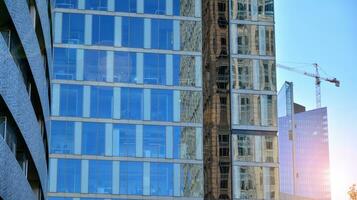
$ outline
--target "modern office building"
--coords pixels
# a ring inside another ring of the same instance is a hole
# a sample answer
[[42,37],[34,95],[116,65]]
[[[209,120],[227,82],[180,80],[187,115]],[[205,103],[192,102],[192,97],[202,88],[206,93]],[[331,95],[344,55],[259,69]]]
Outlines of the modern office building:
[[274,17],[273,0],[56,0],[54,8],[54,55],[52,87],[52,123],[49,190],[50,200],[134,199],[279,199],[275,69]]
[[[293,88],[291,83],[286,83],[279,93],[279,146],[280,168],[280,183],[281,199],[292,200],[331,200],[330,190],[329,167],[329,155],[328,134],[327,107],[306,111],[304,106],[294,103],[292,105],[293,95]],[[290,113],[294,113],[294,119],[295,123],[294,132],[291,131],[291,123],[292,119]],[[293,138],[295,138],[295,144],[293,144]]]
[[274,26],[274,12],[272,0],[234,0],[230,1],[220,0],[203,1],[203,65],[204,127],[204,165],[205,199],[252,199],[256,200],[269,199],[279,199],[278,158],[277,129],[276,84]]
[[52,130],[50,146],[50,174],[48,195],[50,200],[127,199],[203,199],[202,79],[201,65],[202,61],[201,0],[169,0],[56,0],[54,6],[54,55],[52,87]]
[[1,0],[0,3],[0,200],[45,200],[47,195],[48,151],[47,139],[50,128],[50,111],[49,103],[50,99],[49,86],[52,51],[50,17],[50,6],[46,0],[21,0],[17,1],[9,0]]

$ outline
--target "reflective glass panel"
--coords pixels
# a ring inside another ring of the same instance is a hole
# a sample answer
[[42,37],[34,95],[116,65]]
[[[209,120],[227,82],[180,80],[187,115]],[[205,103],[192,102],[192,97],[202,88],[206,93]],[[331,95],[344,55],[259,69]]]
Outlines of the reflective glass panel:
[[114,81],[117,82],[131,83],[135,83],[137,82],[136,71],[136,53],[124,52],[115,52],[114,55]]
[[150,14],[154,14],[163,15],[166,13],[166,0],[144,0],[144,13]]
[[115,11],[122,12],[127,12],[136,13],[137,9],[137,0],[115,0]]
[[93,15],[92,22],[92,44],[97,45],[111,45],[111,47],[114,43],[114,18],[115,17],[111,16]]
[[177,159],[196,159],[196,128],[192,127],[174,127],[174,133],[173,131],[174,136],[173,143],[173,157]]
[[151,92],[151,120],[160,121],[172,121],[173,119],[173,91],[171,90],[158,90],[152,89]]
[[84,50],[84,80],[93,81],[106,81],[106,68],[107,56],[106,51],[96,50]]
[[104,155],[105,151],[105,124],[103,123],[82,123],[82,154],[87,155]]
[[190,122],[201,123],[202,121],[202,93],[200,92],[186,91],[180,91],[180,101],[179,99],[180,105],[180,117],[182,122]]
[[181,164],[181,182],[181,193],[182,193],[184,197],[202,197],[203,195],[203,187],[204,183],[203,182],[203,167],[202,165],[192,164]]
[[173,195],[173,164],[167,163],[151,163],[150,168],[150,193],[151,195],[164,196],[169,196]]
[[78,117],[82,116],[82,110],[83,104],[82,106],[83,98],[83,87],[78,85],[61,85],[60,90],[60,115],[65,116],[74,116]]
[[142,89],[130,88],[121,88],[121,118],[124,119],[134,119],[139,120],[143,119],[143,91]]
[[78,0],[55,0],[55,7],[58,8],[69,8],[74,9],[78,7]]
[[122,17],[122,46],[125,47],[139,48],[143,48],[144,42],[144,21],[142,18],[126,17]]
[[72,154],[74,153],[74,122],[60,121],[51,121],[51,135],[50,140],[51,138],[51,143],[50,147],[51,149],[51,153],[55,153]]
[[76,78],[76,49],[66,48],[54,48],[53,72],[54,79],[58,79],[75,80]]
[[100,118],[110,118],[112,117],[113,107],[113,89],[110,87],[98,87],[92,86],[91,89],[90,96],[91,94],[90,107],[90,115],[91,117]]
[[[232,0],[232,9],[231,7],[232,13],[232,19],[245,20],[250,20],[252,17],[252,9],[251,0]],[[256,5],[255,6],[256,8]]]
[[64,13],[63,12],[62,21],[62,43],[79,44],[83,44],[84,42],[84,15],[80,14]]
[[112,193],[112,163],[111,161],[97,160],[90,160],[89,163],[89,174],[88,181],[89,193],[106,193],[108,194]]
[[136,126],[134,125],[114,125],[113,128],[114,134],[117,135],[118,135],[119,151],[119,155],[117,156],[134,157],[136,156]]
[[195,86],[195,73],[196,75],[195,68],[195,57],[191,56],[187,56],[173,55],[173,84],[177,86]]
[[57,170],[58,168],[57,175],[57,192],[75,193],[79,193],[81,188],[81,162],[80,160],[68,159],[58,159],[58,163]]
[[144,157],[165,158],[166,156],[166,127],[164,126],[144,126],[143,131],[143,140],[144,148],[143,146],[144,153]]
[[108,3],[107,0],[85,0],[85,8],[91,10],[107,10]]
[[259,20],[272,21],[274,20],[274,4],[273,0],[258,0],[258,14]]
[[143,163],[139,162],[131,162],[121,161],[120,164],[120,194],[137,195],[142,195],[143,193]]
[[158,19],[152,19],[151,22],[151,48],[158,49],[166,49],[168,50],[173,49],[173,22],[172,20]]
[[154,84],[165,85],[166,81],[166,56],[163,54],[144,54],[144,83],[147,84]]
[[193,51],[198,52],[202,51],[202,29],[201,22],[184,20],[180,20],[180,25],[179,29],[180,33],[180,49],[184,51]]

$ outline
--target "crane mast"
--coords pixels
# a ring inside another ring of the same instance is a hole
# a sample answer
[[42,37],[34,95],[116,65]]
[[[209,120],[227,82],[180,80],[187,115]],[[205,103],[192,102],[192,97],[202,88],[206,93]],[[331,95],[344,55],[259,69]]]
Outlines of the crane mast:
[[311,73],[307,72],[291,67],[279,64],[277,64],[277,67],[287,70],[303,74],[303,75],[315,78],[316,96],[316,107],[319,108],[321,107],[321,80],[332,83],[334,83],[336,87],[340,87],[340,81],[335,78],[330,79],[330,78],[321,77],[319,71],[320,66],[316,63],[315,63],[313,64],[312,64],[315,69],[315,73]]

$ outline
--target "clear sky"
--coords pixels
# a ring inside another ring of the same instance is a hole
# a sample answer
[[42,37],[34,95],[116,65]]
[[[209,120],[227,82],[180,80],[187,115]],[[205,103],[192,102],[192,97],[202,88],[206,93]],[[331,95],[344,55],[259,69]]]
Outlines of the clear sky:
[[[357,0],[275,0],[275,7],[277,63],[299,68],[306,71],[314,72],[313,67],[303,63],[312,63],[316,62],[331,76],[336,76],[341,82],[341,87],[337,88],[332,84],[325,82],[322,83],[322,105],[328,107],[330,153],[332,196],[334,200],[343,200],[348,199],[347,192],[349,186],[357,182],[357,68]],[[306,105],[308,110],[315,108],[315,90],[314,79],[292,72],[278,69],[278,87],[280,88],[284,81],[294,81],[294,86],[295,102]]]

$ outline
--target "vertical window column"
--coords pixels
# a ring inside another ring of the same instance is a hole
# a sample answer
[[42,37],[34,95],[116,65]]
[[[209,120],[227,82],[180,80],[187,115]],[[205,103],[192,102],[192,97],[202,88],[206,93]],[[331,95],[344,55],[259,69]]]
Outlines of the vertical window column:
[[196,159],[198,160],[202,160],[203,158],[203,143],[202,145],[203,139],[202,132],[202,128],[196,128],[196,135],[195,133],[196,139],[195,137],[196,141]]
[[81,160],[81,193],[88,193],[88,184],[89,168],[89,161],[87,160]]
[[57,176],[58,160],[56,159],[50,159],[49,169],[50,167],[49,174],[49,192],[56,192],[57,184]]
[[251,0],[251,8],[252,20],[255,21],[258,19],[258,0]]
[[202,57],[200,56],[195,56],[195,86],[198,87],[202,87]]
[[114,27],[115,25],[114,32],[114,45],[120,47],[122,46],[122,18],[117,16],[115,18]]
[[60,105],[60,85],[58,84],[53,84],[52,89],[52,106],[51,111],[52,109],[52,113],[54,116],[58,116],[59,115]]
[[166,15],[173,15],[173,0],[166,0]]
[[137,53],[136,56],[137,56],[136,59],[136,70],[137,76],[136,74],[137,79],[137,83],[140,84],[144,83],[143,82],[143,76],[144,78],[143,72],[144,68],[143,70],[144,62],[144,57],[143,53]]
[[85,9],[85,0],[78,0],[78,9]]
[[84,86],[83,89],[83,117],[90,117],[90,101],[91,97],[90,90],[91,90],[90,86]]
[[54,40],[55,43],[61,43],[62,41],[62,18],[63,14],[61,13],[55,13],[55,20],[54,35],[55,35]]
[[266,55],[266,27],[264,26],[259,26],[259,53],[261,55]]
[[173,183],[173,193],[175,197],[177,197],[181,196],[181,168],[180,164],[175,163],[173,167],[174,180]]
[[195,17],[201,17],[201,12],[202,14],[201,9],[201,0],[195,0]]
[[113,183],[112,184],[112,193],[115,194],[119,194],[120,182],[120,165],[119,161],[113,161],[113,170],[112,179]]
[[110,156],[114,155],[112,154],[113,144],[112,146],[113,142],[113,124],[111,124],[107,123],[106,125],[105,123],[105,156]]
[[137,12],[140,13],[144,13],[144,0],[137,0]]
[[173,85],[173,55],[166,55],[166,85]]
[[150,120],[151,116],[151,90],[149,89],[144,89],[144,120]]
[[80,153],[81,155],[82,141],[82,123],[80,122],[75,122],[74,137],[74,153],[79,155]]
[[113,12],[115,9],[115,0],[107,0],[108,2],[107,3],[108,11],[109,11]]
[[180,98],[180,91],[175,90],[173,96],[173,121],[175,122],[179,122],[181,119],[180,115],[181,109],[180,110],[181,105]]
[[166,126],[166,158],[171,158],[169,159],[173,158],[173,127],[171,126]]
[[145,18],[144,21],[144,48],[151,48],[151,19]]
[[136,157],[143,157],[143,125],[137,125],[136,128]]
[[238,170],[240,170],[239,166],[233,166],[232,174],[233,188],[232,187],[233,193],[233,198],[239,199],[241,196],[240,176],[240,171]]
[[260,103],[261,109],[260,107],[261,115],[261,125],[263,126],[267,126],[269,125],[268,121],[269,117],[268,112],[268,96],[266,95],[260,95]]
[[232,115],[231,113],[232,120],[232,124],[234,125],[239,123],[239,107],[238,105],[239,101],[238,97],[239,98],[237,93],[233,93],[232,96],[231,101],[232,99],[232,105],[231,103],[232,111]]
[[180,50],[181,47],[180,46],[181,41],[180,40],[180,21],[178,20],[174,20],[173,23],[173,50]]
[[260,90],[260,65],[258,60],[253,60],[253,86],[254,90]]
[[231,50],[232,54],[238,54],[238,28],[236,24],[231,24],[230,27],[230,40],[232,45],[230,45]]
[[83,63],[84,57],[84,50],[82,49],[77,49],[76,52],[77,50],[76,57],[76,80],[83,80],[84,72],[84,61]]
[[143,194],[146,195],[150,195],[150,163],[148,162],[144,162],[143,177]]
[[90,45],[92,41],[92,15],[87,15],[89,14],[85,15],[85,43],[86,45]]
[[113,118],[118,119],[120,119],[121,113],[120,114],[121,108],[121,88],[115,87],[113,92],[114,103],[113,104]]
[[113,82],[114,74],[114,52],[112,51],[107,51],[106,60],[106,81],[109,82]]

